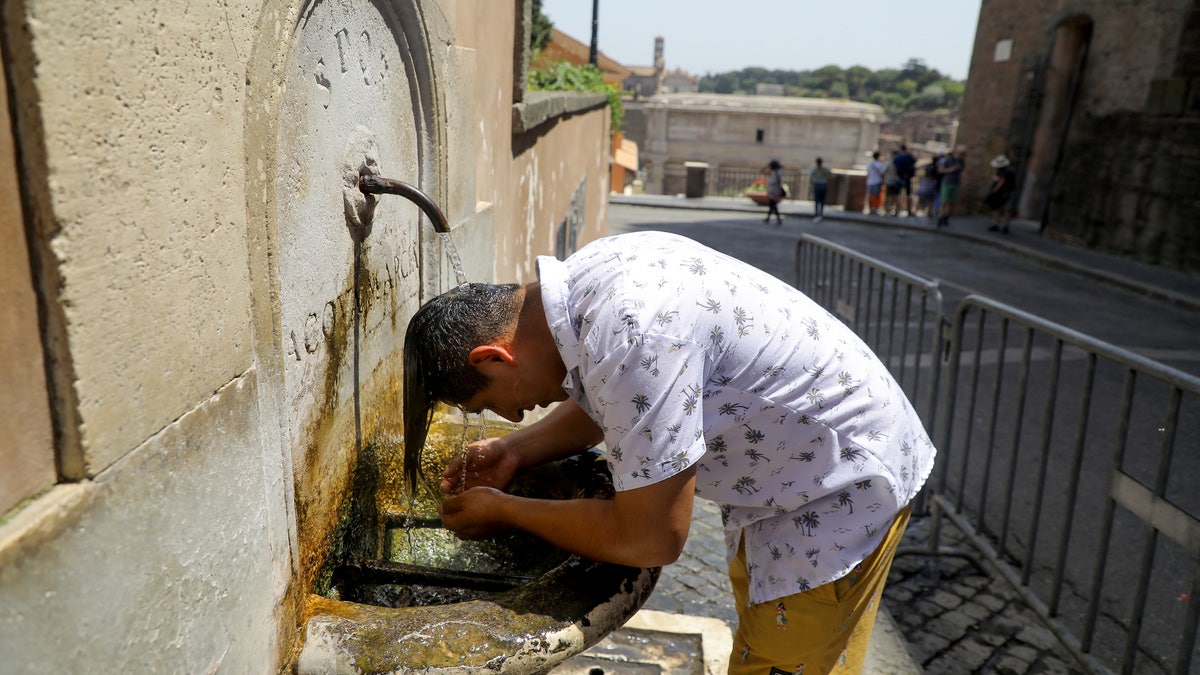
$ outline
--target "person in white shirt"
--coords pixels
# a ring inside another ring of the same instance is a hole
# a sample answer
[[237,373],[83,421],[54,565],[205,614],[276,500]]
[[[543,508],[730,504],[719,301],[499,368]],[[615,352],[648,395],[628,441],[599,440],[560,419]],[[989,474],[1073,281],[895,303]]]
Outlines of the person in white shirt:
[[[515,527],[586,558],[639,567],[668,565],[680,555],[688,533],[694,496],[720,503],[739,622],[730,671],[853,672],[860,667],[892,555],[907,522],[908,506],[932,471],[935,449],[906,396],[884,366],[852,331],[798,290],[764,272],[678,235],[643,231],[596,240],[563,261],[538,257],[538,281],[525,285],[466,284],[432,300],[414,315],[405,342],[406,464],[414,467],[434,406],[441,400],[473,413],[486,409],[517,423],[529,409],[558,404],[545,418],[505,436],[474,443],[443,475],[442,523],[463,538],[481,538]],[[602,442],[616,492],[615,499],[537,500],[502,493],[519,469],[595,447]]]
[[887,167],[880,159],[880,153],[876,150],[872,155],[872,160],[867,166],[867,176],[866,183],[868,195],[869,212],[872,216],[879,213],[883,199],[883,187],[884,177]]

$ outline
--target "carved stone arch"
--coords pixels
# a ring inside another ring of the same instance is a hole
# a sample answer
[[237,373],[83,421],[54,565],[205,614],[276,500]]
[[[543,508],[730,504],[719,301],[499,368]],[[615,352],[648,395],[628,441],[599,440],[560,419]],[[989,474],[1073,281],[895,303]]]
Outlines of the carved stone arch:
[[363,459],[376,445],[382,426],[397,418],[403,337],[409,318],[440,277],[439,240],[413,204],[401,199],[381,199],[368,223],[355,222],[348,204],[360,173],[374,173],[415,185],[441,202],[448,191],[445,148],[446,116],[442,86],[450,28],[435,4],[412,0],[269,0],[263,10],[258,41],[248,61],[246,105],[246,172],[257,367],[262,371],[260,404],[267,419],[280,419],[278,435],[263,439],[268,453],[277,448],[293,482],[286,487],[295,587],[301,597],[311,590],[347,520],[346,506],[371,486],[364,485]]
[[1082,86],[1094,22],[1089,15],[1071,12],[1059,18],[1054,24],[1049,53],[1044,61],[1045,69],[1037,121],[1034,127],[1018,210],[1023,217],[1042,221],[1044,227],[1058,170],[1062,162],[1062,153],[1067,144],[1072,119],[1077,113],[1077,103]]

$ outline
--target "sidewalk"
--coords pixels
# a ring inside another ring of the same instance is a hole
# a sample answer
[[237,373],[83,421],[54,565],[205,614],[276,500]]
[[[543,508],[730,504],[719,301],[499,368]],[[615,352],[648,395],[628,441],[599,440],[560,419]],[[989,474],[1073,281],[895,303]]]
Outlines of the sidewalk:
[[[1010,226],[1011,234],[1005,235],[987,231],[991,221],[987,216],[952,217],[950,227],[938,229],[927,217],[888,216],[843,212],[840,207],[827,207],[825,220],[833,221],[842,220],[874,225],[925,231],[938,231],[943,235],[976,241],[1045,263],[1068,268],[1079,274],[1190,309],[1200,309],[1200,276],[1195,275],[1077,246],[1038,234],[1038,224],[1030,221],[1014,220]],[[743,198],[688,198],[654,195],[610,195],[610,203],[670,208],[682,208],[765,213],[765,209]],[[785,219],[810,219],[813,214],[812,202],[788,200],[779,205]]]
[[[1090,673],[1013,587],[973,549],[969,539],[951,523],[943,522],[940,548],[956,554],[932,556],[927,553],[929,517],[914,517],[892,569],[864,673],[871,675],[955,675],[984,672],[1012,675]],[[952,217],[950,227],[938,229],[926,217],[895,217],[850,213],[829,207],[825,219],[929,231],[972,240],[1187,308],[1200,310],[1200,277],[1074,246],[1039,235],[1036,222],[1013,221],[1009,236],[989,231],[990,217]],[[664,568],[656,589],[643,608],[649,619],[632,623],[613,639],[636,642],[641,626],[675,624],[674,633],[689,633],[692,620],[702,621],[711,637],[715,620],[731,630],[737,623],[727,576],[719,511],[709,501],[697,500],[688,543],[679,561]],[[765,213],[765,209],[743,199],[611,195],[611,204]],[[785,220],[812,218],[812,202],[786,201],[780,208]],[[707,673],[723,673],[728,654],[704,653]],[[646,672],[627,661],[624,667],[602,667],[605,673]],[[585,654],[599,655],[612,649],[605,641]],[[727,637],[706,643],[719,652]],[[658,672],[685,672],[662,666]],[[655,663],[648,654],[645,663]]]

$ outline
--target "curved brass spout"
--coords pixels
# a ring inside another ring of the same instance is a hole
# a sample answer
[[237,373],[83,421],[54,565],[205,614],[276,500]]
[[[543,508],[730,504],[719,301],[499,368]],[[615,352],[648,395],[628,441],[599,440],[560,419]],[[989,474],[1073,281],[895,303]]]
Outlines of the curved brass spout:
[[419,189],[402,181],[369,175],[359,177],[359,190],[366,194],[394,194],[402,196],[416,204],[429,218],[435,230],[440,233],[450,233],[448,222],[442,212],[428,195]]

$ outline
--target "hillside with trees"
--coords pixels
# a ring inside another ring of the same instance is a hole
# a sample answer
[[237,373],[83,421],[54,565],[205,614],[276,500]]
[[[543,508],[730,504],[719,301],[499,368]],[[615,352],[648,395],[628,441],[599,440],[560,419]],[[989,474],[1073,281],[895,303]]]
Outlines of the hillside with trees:
[[753,67],[731,72],[704,75],[699,82],[700,92],[732,94],[753,94],[760,83],[783,84],[785,95],[815,98],[845,99],[881,105],[890,115],[915,110],[959,109],[965,85],[929,67],[920,59],[910,59],[900,69],[883,69],[874,71],[862,66],[843,68],[833,65],[805,71],[771,70]]

